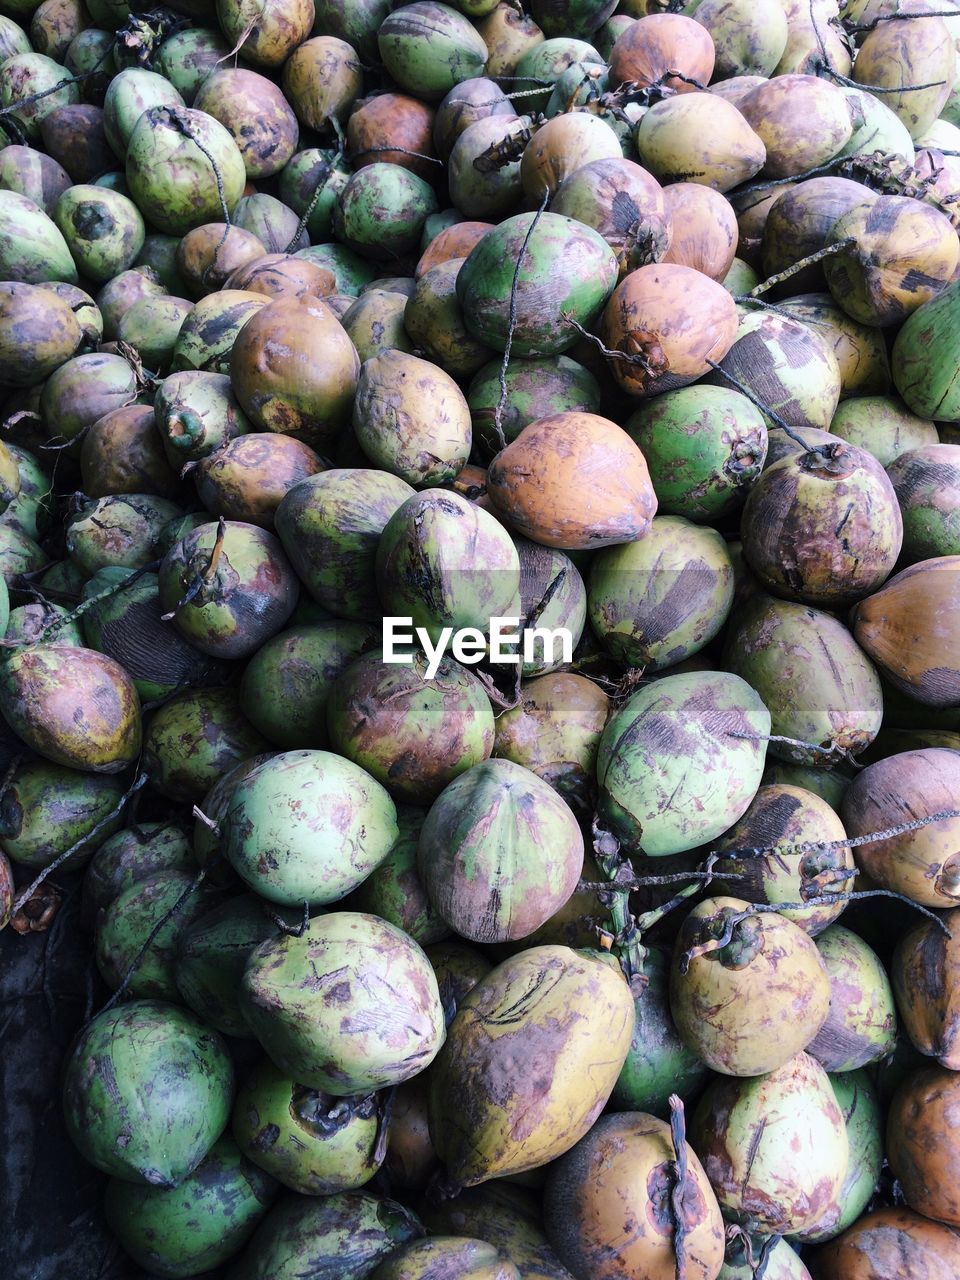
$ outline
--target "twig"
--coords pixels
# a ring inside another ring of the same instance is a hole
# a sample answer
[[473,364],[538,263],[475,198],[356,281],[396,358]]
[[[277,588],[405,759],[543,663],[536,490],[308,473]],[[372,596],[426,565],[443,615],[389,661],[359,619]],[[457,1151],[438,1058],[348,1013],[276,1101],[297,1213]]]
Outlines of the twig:
[[96,1016],[106,1012],[121,999],[160,932],[180,911],[195,891],[200,888],[207,876],[207,869],[203,868],[195,876],[171,907],[155,925],[126,971],[118,986]]
[[13,905],[13,912],[19,911],[49,876],[55,872],[73,855],[96,838],[106,827],[118,817],[127,803],[148,781],[147,774],[140,774],[122,796],[112,810],[97,822],[91,830],[54,859],[47,867],[43,869],[27,887],[20,891]]
[[767,180],[740,188],[731,193],[736,198],[786,185],[799,183],[809,178],[831,173],[835,167],[851,159],[851,157],[834,157],[832,160],[790,176]]
[[378,1120],[377,1135],[372,1158],[375,1166],[379,1167],[385,1159],[388,1145],[390,1124],[396,1096],[397,1086],[393,1085],[377,1095],[378,1111]]
[[348,158],[352,161],[359,157],[371,154],[394,153],[405,155],[414,158],[418,158],[431,163],[443,166],[443,161],[436,157],[394,145],[367,147],[351,153]]
[[494,425],[501,449],[506,448],[506,440],[502,424],[502,417],[508,395],[506,378],[517,320],[517,292],[522,264],[533,232],[546,208],[550,195],[549,188],[545,187],[540,205],[527,230],[516,262],[511,286],[507,337],[499,376],[500,394],[494,417]]
[[849,759],[849,753],[833,741],[827,746],[796,739],[788,736],[775,734],[759,734],[731,731],[726,735],[738,740],[753,741],[763,741],[783,744],[813,752],[820,757],[830,757],[835,756],[844,759]]
[[726,911],[723,931],[718,937],[707,939],[688,948],[679,958],[679,972],[686,975],[693,960],[722,949],[731,942],[735,928],[752,917],[765,914],[781,914],[788,911],[797,912],[816,906],[832,906],[840,902],[847,903],[875,897],[889,897],[913,908],[937,925],[947,938],[952,938],[952,933],[941,916],[904,895],[888,889],[870,889],[847,893],[833,893],[810,897],[800,902],[752,903],[742,911]]
[[299,218],[298,224],[293,236],[285,247],[284,252],[290,254],[295,252],[324,189],[326,182],[333,170],[333,165],[321,160],[319,166],[320,171],[311,197]]
[[159,567],[160,561],[153,561],[132,571],[126,578],[95,594],[82,601],[71,611],[62,615],[57,615],[32,639],[14,643],[7,647],[28,648],[43,643],[66,627],[74,623],[97,604],[122,592],[132,586],[143,576],[154,571]]
[[919,91],[935,87],[942,87],[946,82],[942,80],[920,84],[912,84],[889,87],[860,82],[840,74],[822,63],[820,69],[843,86],[875,94],[894,94]]
[[798,273],[807,267],[849,249],[857,244],[856,238],[851,236],[805,256],[784,270],[766,279],[752,289],[746,297],[755,298]]
[[764,404],[762,400],[743,383],[722,367],[720,363],[706,356],[706,363],[731,384],[774,423],[776,427],[783,430],[791,440],[799,446],[804,453],[823,453],[824,446],[810,446],[802,438],[781,416]]
[[296,925],[290,925],[276,912],[267,911],[268,916],[271,921],[278,929],[282,935],[300,938],[306,933],[310,923],[310,906],[308,901],[303,901],[302,920]]
[[892,838],[918,830],[937,822],[960,817],[960,808],[940,811],[926,817],[912,820],[881,830],[857,836],[829,841],[807,841],[726,851],[722,855],[724,859],[732,859],[785,854],[789,855],[854,848]]
[[861,24],[853,23],[846,19],[841,18],[844,28],[849,32],[855,34],[872,31],[883,22],[900,20],[904,21],[935,17],[946,18],[953,18],[960,17],[960,11],[956,10],[949,11],[927,11],[912,13],[896,12],[880,16],[868,23]]

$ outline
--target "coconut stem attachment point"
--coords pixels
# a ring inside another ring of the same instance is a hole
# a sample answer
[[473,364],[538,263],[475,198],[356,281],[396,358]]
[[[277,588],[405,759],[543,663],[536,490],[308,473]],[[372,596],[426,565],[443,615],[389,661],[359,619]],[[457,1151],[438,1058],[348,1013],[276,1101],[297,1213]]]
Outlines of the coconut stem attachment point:
[[[278,929],[282,935],[300,938],[306,933],[310,923],[309,902],[304,900],[301,921],[296,925],[290,925],[283,920],[279,913],[273,912],[268,913],[270,920]],[[219,828],[216,829],[219,835]]]
[[620,361],[641,368],[650,375],[659,371],[657,367],[653,366],[643,352],[625,352],[620,350],[608,348],[599,337],[591,333],[568,313],[561,313],[562,319],[577,331],[581,337],[594,345],[606,358]]
[[221,833],[219,824],[212,819],[195,804],[192,809],[193,817],[207,827],[218,839]]
[[373,1160],[376,1167],[380,1166],[386,1158],[390,1125],[397,1090],[397,1086],[392,1086],[377,1095],[378,1107],[378,1123],[377,1136],[373,1156]]
[[216,574],[221,557],[225,538],[225,519],[221,516],[218,521],[217,533],[208,564],[203,573],[197,574],[174,609],[166,614],[161,615],[161,621],[171,621],[180,610],[195,599],[205,587],[210,585]]
[[685,1237],[684,1203],[688,1171],[686,1149],[685,1114],[683,1101],[678,1095],[672,1094],[669,1099],[671,1137],[675,1155],[674,1164],[674,1184],[671,1190],[671,1207],[674,1229],[673,1245],[676,1264],[676,1280],[687,1280]]
[[621,854],[619,842],[612,833],[600,827],[595,816],[592,827],[593,847],[599,867],[608,880],[599,888],[602,902],[609,907],[612,930],[600,930],[600,939],[602,947],[616,952],[625,976],[631,987],[642,990],[645,985],[644,966],[646,951],[642,944],[636,920],[629,909],[630,889],[621,887],[624,880],[633,880],[633,868],[630,860]]

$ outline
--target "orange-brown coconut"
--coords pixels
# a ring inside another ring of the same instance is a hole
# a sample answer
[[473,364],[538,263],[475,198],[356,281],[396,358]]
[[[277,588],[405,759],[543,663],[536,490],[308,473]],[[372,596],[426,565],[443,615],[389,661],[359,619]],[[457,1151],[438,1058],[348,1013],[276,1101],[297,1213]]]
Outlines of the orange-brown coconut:
[[603,312],[600,335],[605,347],[620,354],[607,357],[610,370],[623,391],[643,397],[690,384],[710,370],[710,361],[721,361],[737,337],[737,311],[732,296],[718,283],[694,268],[672,263],[654,263],[631,272],[615,290]]
[[588,549],[633,541],[645,535],[658,505],[643,454],[627,434],[612,421],[590,413],[568,411],[532,423],[492,461],[487,477],[487,493],[498,514],[512,527],[535,542],[563,549]]

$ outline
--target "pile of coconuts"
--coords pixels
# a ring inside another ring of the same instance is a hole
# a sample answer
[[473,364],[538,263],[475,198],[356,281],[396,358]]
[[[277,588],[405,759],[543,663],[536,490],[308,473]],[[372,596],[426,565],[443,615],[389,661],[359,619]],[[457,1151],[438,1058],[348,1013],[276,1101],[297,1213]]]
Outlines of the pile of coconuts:
[[[0,917],[6,947],[43,948],[67,904],[84,930],[96,994],[62,1065],[62,1123],[97,1178],[103,1215],[136,1277],[324,1280],[956,1280],[960,1248],[960,0],[500,0],[184,0],[156,9],[110,0],[5,0],[0,22]],[[443,636],[513,617],[524,641],[512,663],[440,650]],[[423,642],[391,653],[383,618],[405,618]]]

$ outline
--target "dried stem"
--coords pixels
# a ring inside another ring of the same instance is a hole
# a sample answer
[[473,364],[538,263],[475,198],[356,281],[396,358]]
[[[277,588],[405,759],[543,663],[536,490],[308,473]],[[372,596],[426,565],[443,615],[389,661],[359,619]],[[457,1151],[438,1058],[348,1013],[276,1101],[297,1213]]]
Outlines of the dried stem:
[[798,260],[791,266],[761,282],[750,291],[747,298],[755,298],[795,275],[806,268],[855,246],[857,242],[855,237],[848,237],[831,245],[826,246]]
[[320,162],[320,171],[311,197],[301,215],[294,233],[283,251],[288,254],[295,253],[305,231],[310,218],[315,210],[327,180],[332,172],[333,166],[324,162]]
[[207,876],[207,869],[203,868],[194,877],[190,884],[186,886],[175,902],[155,925],[123,976],[119,985],[96,1016],[106,1012],[120,1001],[160,932],[182,909],[193,894],[203,883]]
[[836,742],[832,742],[827,746],[793,738],[785,735],[769,734],[757,734],[732,731],[726,735],[739,740],[774,742],[814,752],[820,757],[828,758],[835,757],[849,760],[849,753],[846,749],[839,746]]
[[506,441],[502,425],[502,417],[508,395],[506,377],[509,364],[517,318],[517,293],[522,265],[532,235],[549,201],[549,189],[545,188],[540,205],[527,230],[516,262],[511,285],[507,337],[499,377],[500,393],[494,416],[494,425],[501,449],[506,448]]
[[373,1163],[377,1168],[382,1164],[386,1156],[389,1137],[389,1130],[397,1089],[395,1085],[384,1090],[377,1095],[378,1113],[378,1120],[377,1135],[373,1155]]
[[889,87],[858,82],[835,71],[825,64],[821,64],[820,69],[832,79],[843,86],[875,94],[894,94],[924,90],[935,87],[942,87],[946,82],[942,80],[920,84],[911,84]]
[[824,446],[809,446],[802,438],[781,416],[764,404],[762,400],[743,383],[724,369],[719,362],[706,357],[706,363],[743,395],[773,422],[777,428],[782,429],[792,441],[800,447],[804,453],[815,453],[822,452]]
[[0,641],[0,647],[30,648],[36,645],[49,642],[50,637],[54,636],[66,627],[75,622],[96,605],[104,600],[119,594],[130,587],[142,577],[158,568],[160,561],[153,561],[132,571],[125,579],[83,600],[71,611],[61,616],[56,616],[32,640],[16,641]]
[[687,1161],[684,1105],[679,1095],[673,1094],[669,1097],[671,1137],[675,1155],[673,1164],[674,1184],[671,1190],[671,1206],[674,1229],[673,1245],[676,1264],[676,1280],[686,1280],[687,1275],[685,1241],[686,1231],[684,1212],[684,1201],[686,1193],[688,1172]]
[[[112,810],[97,822],[91,830],[59,855],[45,868],[22,890],[18,894],[13,904],[13,912],[19,911],[49,876],[54,873],[72,856],[85,846],[89,844],[111,823],[121,814],[126,804],[148,781],[147,774],[140,774],[118,801]],[[5,779],[4,788],[9,784]]]
[[936,822],[960,817],[960,808],[937,812],[924,818],[915,819],[881,830],[858,836],[828,841],[805,841],[772,846],[751,847],[723,852],[724,860],[775,855],[789,855],[854,848],[892,838],[921,829]]
[[852,34],[858,34],[872,31],[883,22],[894,21],[905,21],[936,17],[943,18],[953,18],[960,17],[960,11],[956,10],[949,11],[928,11],[913,13],[896,12],[878,17],[868,23],[858,24],[845,19],[841,19],[845,29]]
[[193,143],[209,162],[213,170],[224,223],[229,228],[231,221],[229,209],[227,204],[225,188],[219,166],[215,158],[206,145],[197,138],[191,128],[188,120],[184,118],[176,108],[168,108],[170,122],[181,134]]
[[290,925],[276,912],[268,912],[269,919],[278,929],[282,935],[300,938],[306,933],[310,923],[310,906],[308,901],[303,901],[301,921],[296,925]]
[[753,903],[741,911],[727,912],[722,933],[717,938],[709,938],[688,948],[679,958],[679,971],[686,975],[690,964],[693,960],[721,949],[730,943],[735,928],[753,916],[765,914],[781,914],[788,911],[801,911],[813,906],[831,906],[840,902],[849,903],[876,897],[888,897],[909,906],[933,922],[949,939],[953,935],[941,916],[904,895],[888,889],[870,889],[847,893],[833,893],[809,897],[800,902]]

